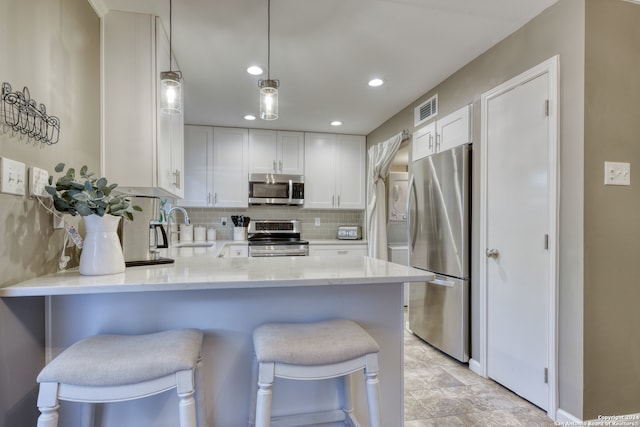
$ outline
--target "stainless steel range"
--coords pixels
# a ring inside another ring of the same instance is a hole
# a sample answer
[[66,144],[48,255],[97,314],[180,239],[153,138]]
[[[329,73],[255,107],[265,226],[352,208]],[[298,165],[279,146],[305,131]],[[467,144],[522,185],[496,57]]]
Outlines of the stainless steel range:
[[309,254],[308,241],[300,239],[301,231],[301,224],[299,220],[251,220],[248,229],[248,237],[249,257],[256,257],[295,256],[306,256]]

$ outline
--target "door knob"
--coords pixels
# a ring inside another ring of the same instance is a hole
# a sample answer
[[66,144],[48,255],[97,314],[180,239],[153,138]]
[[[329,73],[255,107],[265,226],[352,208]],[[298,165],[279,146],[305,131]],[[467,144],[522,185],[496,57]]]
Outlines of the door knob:
[[499,255],[499,251],[496,249],[487,249],[486,252],[486,256],[490,258],[497,258]]

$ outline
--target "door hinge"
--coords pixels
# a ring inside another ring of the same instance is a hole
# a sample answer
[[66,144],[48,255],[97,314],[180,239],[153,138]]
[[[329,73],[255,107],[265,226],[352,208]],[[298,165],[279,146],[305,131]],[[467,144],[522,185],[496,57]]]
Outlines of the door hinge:
[[550,114],[550,102],[549,100],[545,100],[545,115],[548,117]]
[[547,384],[548,382],[548,368],[544,368],[544,383]]
[[548,234],[545,234],[544,237],[544,249],[547,250],[549,249],[549,238]]

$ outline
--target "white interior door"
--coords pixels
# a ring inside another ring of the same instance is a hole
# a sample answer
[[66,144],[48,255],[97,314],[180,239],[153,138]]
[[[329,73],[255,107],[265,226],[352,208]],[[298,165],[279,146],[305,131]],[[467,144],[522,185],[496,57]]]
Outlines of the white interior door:
[[487,204],[486,217],[487,337],[487,375],[543,409],[548,407],[549,313],[549,277],[550,259],[548,247],[549,221],[549,121],[547,103],[549,99],[549,74],[545,73],[514,87],[488,100],[486,106],[486,141]]

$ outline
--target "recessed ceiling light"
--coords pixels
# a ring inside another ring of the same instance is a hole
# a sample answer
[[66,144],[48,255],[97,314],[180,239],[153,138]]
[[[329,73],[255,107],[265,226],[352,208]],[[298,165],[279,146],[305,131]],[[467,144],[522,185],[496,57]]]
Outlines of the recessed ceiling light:
[[245,120],[249,120],[249,121],[257,119],[256,118],[256,116],[252,115],[245,115],[244,118]]
[[374,87],[380,86],[384,84],[384,82],[383,80],[378,78],[374,78],[368,82],[368,85]]
[[333,126],[339,126],[343,124],[341,121],[337,120],[336,120],[329,123]]
[[261,68],[257,66],[251,66],[247,68],[247,72],[252,75],[261,75],[263,72],[262,68]]

